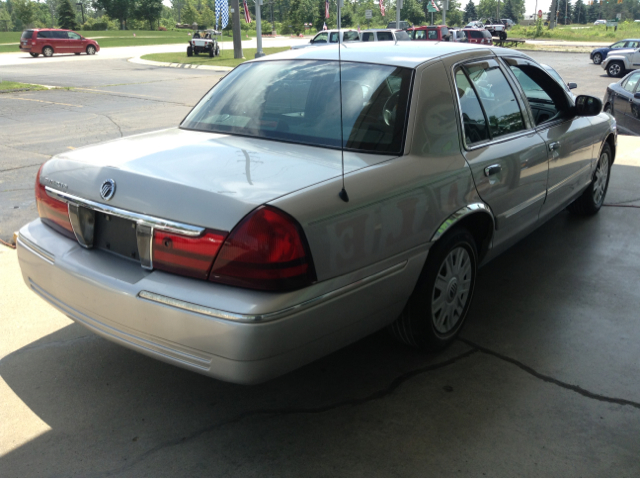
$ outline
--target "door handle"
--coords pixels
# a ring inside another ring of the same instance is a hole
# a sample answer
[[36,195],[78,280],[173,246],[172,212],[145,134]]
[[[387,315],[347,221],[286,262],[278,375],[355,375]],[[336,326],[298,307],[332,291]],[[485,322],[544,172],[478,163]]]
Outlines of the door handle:
[[550,143],[548,147],[550,151],[554,151],[560,148],[560,143],[558,142],[553,142],[555,143]]
[[484,169],[485,176],[490,176],[499,173],[501,170],[501,165],[499,164],[495,164],[489,166]]

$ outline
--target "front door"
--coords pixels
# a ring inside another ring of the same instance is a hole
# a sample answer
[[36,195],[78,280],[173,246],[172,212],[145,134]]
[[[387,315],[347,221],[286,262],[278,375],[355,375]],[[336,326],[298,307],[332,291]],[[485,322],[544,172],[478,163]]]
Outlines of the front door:
[[541,210],[541,218],[552,214],[564,207],[571,198],[575,196],[590,182],[594,156],[594,140],[591,136],[591,121],[585,117],[575,117],[573,113],[573,103],[563,87],[542,68],[527,60],[506,58],[506,60],[525,97],[537,131],[546,143],[549,162],[548,187],[547,196]]
[[524,111],[524,103],[516,94],[505,76],[505,72],[495,59],[463,64],[455,70],[455,80],[464,132],[464,155],[471,169],[476,187],[482,200],[490,206],[496,220],[496,233],[494,239],[494,248],[508,244],[535,223],[546,195],[548,164],[545,141],[536,133]]
[[74,32],[68,32],[68,51],[74,53],[79,53],[84,52],[84,41],[80,35]]

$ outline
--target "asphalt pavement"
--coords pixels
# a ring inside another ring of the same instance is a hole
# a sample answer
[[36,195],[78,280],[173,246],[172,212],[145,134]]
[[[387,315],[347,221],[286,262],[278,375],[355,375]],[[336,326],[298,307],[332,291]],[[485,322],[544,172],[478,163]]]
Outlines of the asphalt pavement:
[[[454,346],[439,354],[425,354],[395,343],[383,331],[273,381],[249,387],[224,383],[158,362],[104,340],[69,320],[30,291],[21,279],[15,250],[0,246],[0,466],[1,476],[582,476],[637,477],[640,473],[640,363],[638,359],[640,297],[637,291],[640,249],[636,236],[640,222],[640,139],[621,136],[606,205],[595,218],[577,218],[564,211],[481,270],[468,323]],[[32,188],[38,164],[57,152],[107,139],[175,125],[221,75],[213,72],[148,67],[115,60],[3,67],[3,78],[20,81],[38,77],[72,89],[0,95],[0,232],[3,237],[35,216]],[[610,80],[582,55],[536,53],[531,54],[579,85],[578,92],[601,96]]]

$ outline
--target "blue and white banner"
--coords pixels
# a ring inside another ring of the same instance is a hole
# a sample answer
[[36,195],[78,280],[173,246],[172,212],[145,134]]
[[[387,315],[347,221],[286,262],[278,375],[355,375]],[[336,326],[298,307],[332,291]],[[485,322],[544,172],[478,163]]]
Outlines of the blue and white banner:
[[[227,0],[215,0],[215,4],[216,12],[215,11],[216,19],[216,30],[221,30],[225,28],[228,24],[229,18],[229,10]],[[220,18],[220,29],[218,28],[219,20]]]

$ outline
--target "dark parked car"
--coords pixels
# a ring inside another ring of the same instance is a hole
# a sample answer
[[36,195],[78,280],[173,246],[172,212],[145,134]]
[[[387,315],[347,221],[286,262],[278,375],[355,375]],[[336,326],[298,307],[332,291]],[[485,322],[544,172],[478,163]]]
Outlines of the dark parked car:
[[605,105],[604,110],[612,114],[616,119],[618,128],[621,133],[636,135],[640,135],[640,69],[630,73],[620,81],[609,85],[605,97]]
[[62,29],[29,29],[22,33],[19,49],[24,52],[28,52],[32,57],[36,57],[41,54],[46,57],[51,57],[53,54],[72,53],[79,55],[86,52],[89,56],[94,54],[101,49],[96,41],[88,39],[73,31]]
[[594,49],[590,54],[590,58],[594,64],[599,64],[606,58],[608,53],[612,50],[625,49],[632,48],[636,48],[640,47],[640,39],[626,39],[615,43],[607,47],[602,47]]

